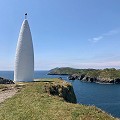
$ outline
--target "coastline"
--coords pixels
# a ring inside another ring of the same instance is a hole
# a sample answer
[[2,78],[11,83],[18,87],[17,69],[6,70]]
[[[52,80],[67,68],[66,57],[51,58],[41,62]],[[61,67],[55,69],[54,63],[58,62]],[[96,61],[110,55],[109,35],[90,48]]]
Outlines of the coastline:
[[[71,81],[70,82],[67,78],[68,75],[63,76],[53,75],[55,76],[51,75],[52,76],[48,75],[45,75],[49,72],[47,71],[35,71],[35,78],[44,78],[48,79],[49,78],[57,78],[62,77],[63,79],[64,80],[71,83],[72,84],[73,84],[78,103],[87,104],[85,105],[90,104],[92,105],[93,104],[98,107],[105,110],[106,111],[116,117],[120,117],[120,114],[116,111],[120,111],[120,105],[118,104],[117,107],[113,104],[108,105],[107,107],[105,106],[97,106],[96,100],[99,100],[99,103],[105,103],[107,99],[108,102],[113,102],[117,104],[119,101],[118,101],[120,97],[120,95],[118,95],[118,93],[120,90],[120,88],[118,84],[116,87],[116,84],[112,85],[110,84],[106,84],[106,86],[102,83],[103,84],[99,83],[99,84],[97,83],[93,84],[85,82],[84,83],[79,80]],[[13,72],[8,72],[10,71],[6,72],[4,70],[4,75],[2,71],[2,75],[3,75],[5,79],[7,75],[9,79],[13,79]],[[93,97],[87,96],[90,94],[92,94]],[[100,98],[102,97],[104,97],[102,96],[107,96],[103,99]],[[115,109],[117,110],[113,112],[113,109]],[[115,99],[111,101],[112,98],[113,98]],[[96,94],[99,94],[99,96],[97,95],[96,97]],[[81,96],[84,95],[84,98]],[[112,108],[109,107],[112,105]],[[97,88],[95,87],[100,86]],[[94,89],[95,91],[92,90]],[[102,92],[105,91],[104,93]],[[109,97],[110,95],[110,99]],[[102,85],[99,85],[100,84]],[[110,91],[112,92],[109,92]]]
[[59,68],[55,68],[51,70],[50,70],[48,74],[51,75],[68,75],[68,79],[71,80],[77,80],[96,83],[109,83],[116,84],[120,84],[120,70],[118,69],[113,68],[97,69],[77,69],[66,67],[63,67]]
[[[37,119],[38,117],[41,118],[48,119],[48,116],[51,120],[54,119],[59,119],[57,120],[66,119],[71,120],[71,118],[74,119],[98,119],[114,120],[117,119],[104,111],[94,106],[90,106],[86,105],[69,103],[65,101],[62,97],[50,93],[58,93],[54,91],[58,90],[56,89],[59,85],[60,86],[66,90],[70,92],[68,93],[71,94],[71,87],[69,90],[69,85],[70,83],[65,82],[67,81],[56,79],[37,79],[37,81],[35,82],[28,82],[30,83],[24,82],[26,83],[23,82],[21,87],[24,86],[23,89],[18,92],[19,93],[9,99],[8,99],[4,102],[3,102],[1,107],[0,108],[0,115],[1,113],[0,119],[2,120],[6,119],[7,120],[12,117],[13,119],[14,120],[17,118],[22,117],[22,119],[26,118],[30,120],[32,120],[32,116]],[[21,84],[20,82],[17,86],[19,87],[19,84]],[[29,103],[30,104],[26,106],[27,103]],[[25,116],[21,116],[23,113],[24,115]],[[13,109],[16,107],[18,109]],[[26,114],[24,114],[25,112],[26,111],[27,111]],[[21,101],[21,104],[18,103]],[[54,89],[52,88],[57,87]],[[17,111],[17,114],[13,114],[16,113]],[[56,111],[57,108],[57,113]],[[23,111],[18,111],[21,110]],[[36,105],[37,103],[37,107]],[[12,111],[12,115],[11,113]]]

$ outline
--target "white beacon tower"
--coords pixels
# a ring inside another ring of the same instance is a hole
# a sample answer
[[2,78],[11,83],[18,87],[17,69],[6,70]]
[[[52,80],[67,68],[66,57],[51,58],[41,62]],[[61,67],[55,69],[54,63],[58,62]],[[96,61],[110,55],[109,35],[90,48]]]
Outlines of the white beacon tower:
[[34,54],[33,47],[32,38],[31,34],[30,29],[27,18],[27,12],[25,15],[25,18],[22,24],[19,35],[18,40],[16,51],[15,60],[14,77],[14,81],[17,82],[28,82],[33,81],[34,69]]

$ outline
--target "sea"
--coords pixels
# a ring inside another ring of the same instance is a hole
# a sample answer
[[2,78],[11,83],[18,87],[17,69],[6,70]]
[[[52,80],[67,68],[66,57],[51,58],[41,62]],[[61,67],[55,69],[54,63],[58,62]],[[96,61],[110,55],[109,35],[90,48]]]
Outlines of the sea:
[[[61,77],[64,80],[71,83],[73,86],[75,94],[77,99],[77,103],[80,104],[89,105],[93,105],[101,109],[115,117],[119,117],[120,119],[120,84],[100,84],[96,83],[82,82],[78,80],[76,80],[72,81],[68,80],[68,76],[66,75],[47,75],[48,71],[35,71],[34,74],[34,78],[57,78]],[[12,71],[0,71],[0,77],[8,78],[9,79],[13,80],[14,74],[14,72]]]

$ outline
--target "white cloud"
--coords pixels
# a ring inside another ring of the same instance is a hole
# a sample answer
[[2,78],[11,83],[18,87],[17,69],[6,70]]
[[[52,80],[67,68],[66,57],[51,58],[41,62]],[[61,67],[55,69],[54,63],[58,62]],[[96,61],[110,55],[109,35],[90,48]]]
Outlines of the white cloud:
[[103,39],[103,36],[98,36],[100,37],[95,37],[91,39],[89,39],[89,41],[96,42],[97,42],[102,39]]
[[95,37],[88,39],[88,41],[96,43],[97,42],[107,37],[120,33],[120,29],[118,29],[109,31],[108,32],[101,35],[97,37]]

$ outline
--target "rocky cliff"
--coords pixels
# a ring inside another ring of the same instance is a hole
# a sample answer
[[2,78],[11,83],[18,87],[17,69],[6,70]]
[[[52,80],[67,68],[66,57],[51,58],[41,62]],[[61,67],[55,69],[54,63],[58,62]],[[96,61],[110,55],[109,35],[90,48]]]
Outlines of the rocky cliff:
[[65,101],[72,103],[76,103],[77,102],[75,94],[73,88],[71,84],[66,82],[62,80],[56,80],[56,81],[48,83],[46,83],[46,85],[44,87],[45,91],[50,94],[52,95],[56,95],[63,98]]

